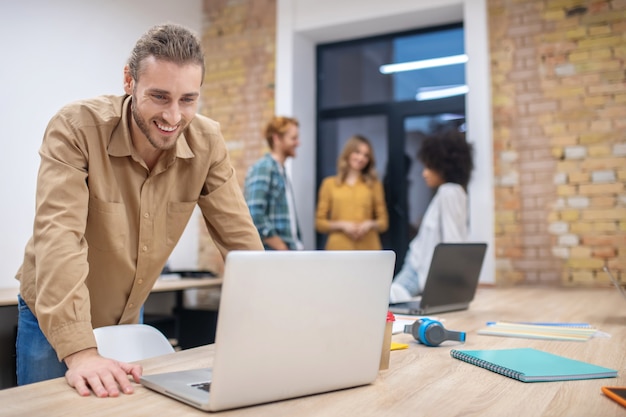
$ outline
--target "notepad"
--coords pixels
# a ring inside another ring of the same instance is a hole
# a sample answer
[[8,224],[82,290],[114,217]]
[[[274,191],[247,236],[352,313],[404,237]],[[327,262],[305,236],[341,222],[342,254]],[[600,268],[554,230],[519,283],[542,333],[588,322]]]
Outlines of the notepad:
[[531,348],[516,348],[514,349],[488,350],[451,350],[452,357],[523,382],[538,382],[606,378],[617,377],[617,370],[606,368],[585,362],[568,358]]
[[550,325],[502,322],[495,322],[480,330],[476,333],[483,335],[500,336],[551,340],[586,341],[593,337],[597,330],[592,327],[570,327],[562,325]]

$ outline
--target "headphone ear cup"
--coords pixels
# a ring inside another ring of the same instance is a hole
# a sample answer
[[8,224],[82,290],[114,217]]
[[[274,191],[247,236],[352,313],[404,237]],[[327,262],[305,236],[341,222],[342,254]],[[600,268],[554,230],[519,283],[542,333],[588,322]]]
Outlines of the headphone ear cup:
[[431,323],[426,329],[424,333],[424,339],[423,344],[430,346],[437,346],[443,342],[446,338],[446,333],[442,326],[438,323]]
[[465,332],[448,331],[439,321],[431,319],[426,318],[417,320],[413,325],[407,326],[411,330],[405,330],[405,332],[409,333],[409,331],[418,342],[430,347],[438,346],[443,342],[447,340],[451,340],[465,342]]
[[427,346],[436,346],[441,343],[444,339],[445,332],[443,331],[443,327],[439,321],[425,318],[418,321],[418,326],[413,326],[413,337],[419,342]]

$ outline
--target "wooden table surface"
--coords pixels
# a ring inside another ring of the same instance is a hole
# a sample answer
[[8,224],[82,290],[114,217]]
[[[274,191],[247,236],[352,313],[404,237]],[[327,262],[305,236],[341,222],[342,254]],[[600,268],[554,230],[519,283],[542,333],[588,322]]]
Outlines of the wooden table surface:
[[0,306],[17,306],[17,296],[19,292],[18,286],[13,288],[0,288]]
[[[515,287],[506,289],[480,288],[469,310],[438,315],[448,329],[467,331],[467,343],[433,347],[418,345],[409,334],[394,335],[394,341],[408,343],[410,348],[391,352],[390,368],[382,372],[372,385],[218,413],[225,416],[298,416],[499,416],[625,416],[626,409],[605,397],[599,389],[604,385],[626,386],[626,303],[614,288],[591,289],[569,288]],[[112,398],[80,397],[60,378],[54,380],[0,391],[0,416],[201,416],[205,413],[137,385],[135,394]],[[531,347],[618,370],[618,378],[534,383],[523,383],[452,358],[448,355],[452,348],[469,349],[490,349]],[[477,331],[491,320],[588,322],[610,335],[581,342],[550,341],[477,335]],[[143,361],[144,374],[212,366],[213,346],[209,345]]]
[[206,278],[185,278],[163,279],[157,280],[151,292],[162,292],[177,291],[189,289],[198,289],[209,288],[219,286],[223,283],[223,279],[216,277],[210,277]]
[[[208,278],[166,278],[157,280],[152,290],[153,293],[160,292],[179,291],[187,289],[199,289],[220,286],[223,282],[222,278],[214,278],[210,277]],[[17,296],[19,292],[19,287],[11,288],[0,288],[0,306],[6,306],[17,305]]]

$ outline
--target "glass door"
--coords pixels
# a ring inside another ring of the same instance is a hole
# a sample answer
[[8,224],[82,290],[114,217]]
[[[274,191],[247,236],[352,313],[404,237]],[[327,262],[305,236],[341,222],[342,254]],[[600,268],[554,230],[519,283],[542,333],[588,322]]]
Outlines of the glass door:
[[[422,167],[416,156],[422,139],[435,125],[455,123],[462,126],[465,115],[465,86],[463,28],[461,24],[457,24],[405,33],[395,34],[317,46],[317,162],[316,185],[318,190],[323,178],[336,173],[337,158],[346,140],[356,133],[365,136],[372,142],[379,176],[385,187],[385,194],[390,221],[389,230],[382,235],[383,246],[396,252],[396,269],[401,266],[410,241],[416,234],[422,217],[432,196],[432,191],[427,188],[421,176]],[[323,249],[325,242],[325,236],[317,234],[317,249]]]

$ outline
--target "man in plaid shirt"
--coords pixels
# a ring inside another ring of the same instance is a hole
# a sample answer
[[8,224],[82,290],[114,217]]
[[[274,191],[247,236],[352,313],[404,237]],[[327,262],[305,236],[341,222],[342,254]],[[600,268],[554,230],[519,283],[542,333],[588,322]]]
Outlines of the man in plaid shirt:
[[299,122],[294,118],[277,116],[270,121],[265,130],[265,137],[271,150],[249,168],[245,181],[245,197],[254,223],[264,244],[265,249],[272,250],[298,250],[303,249],[296,213],[293,192],[285,172],[284,164],[287,157],[295,157],[296,149],[299,145]]

